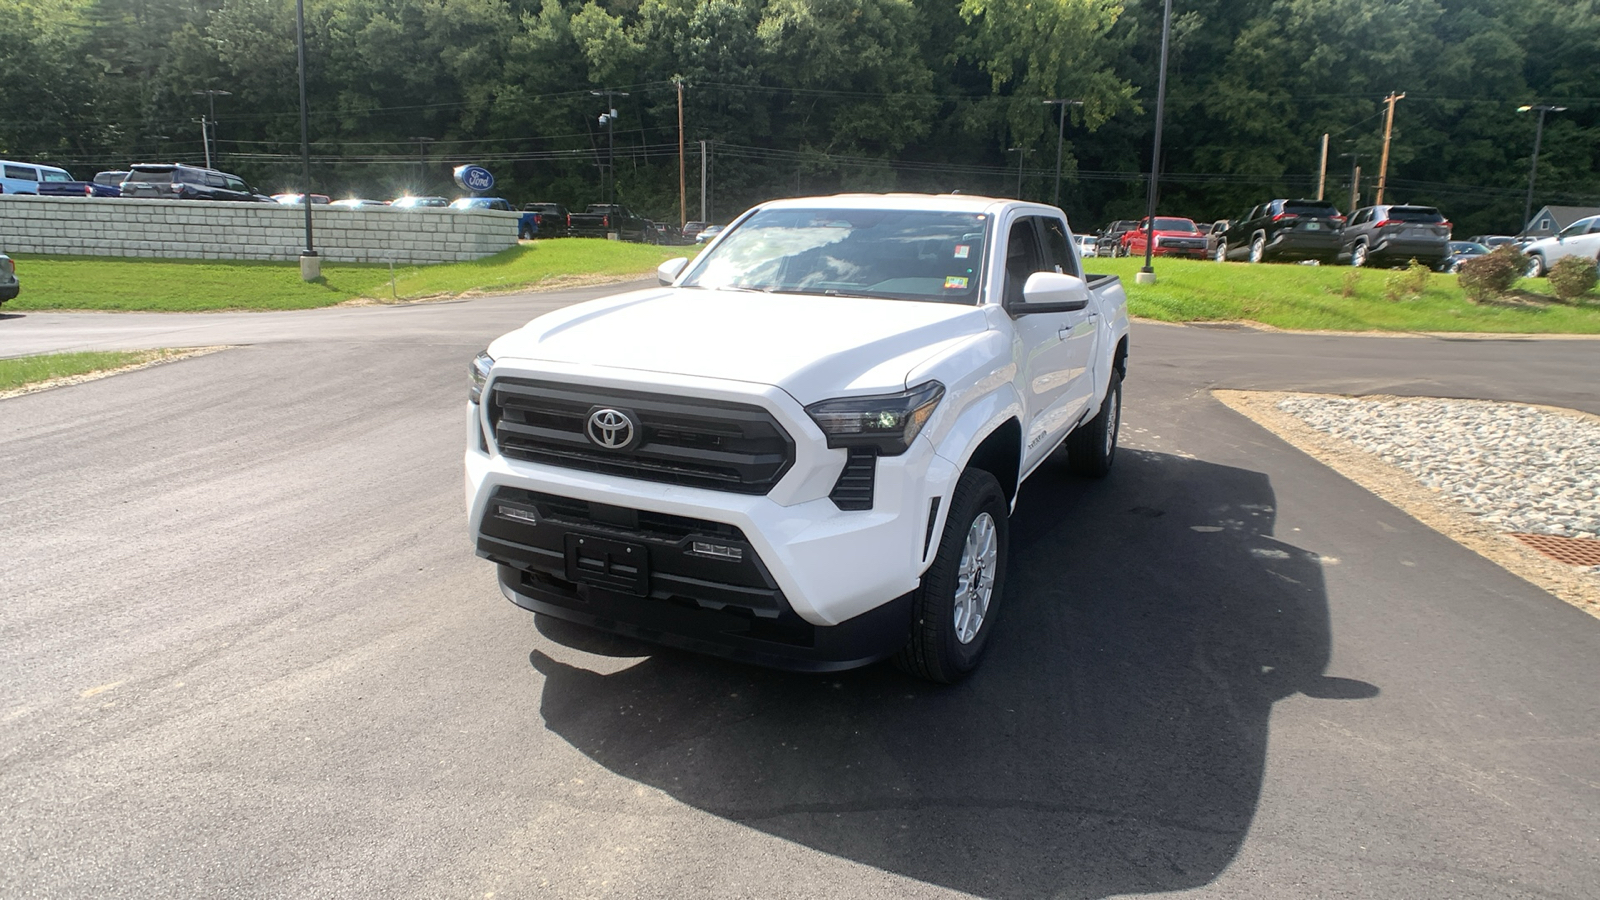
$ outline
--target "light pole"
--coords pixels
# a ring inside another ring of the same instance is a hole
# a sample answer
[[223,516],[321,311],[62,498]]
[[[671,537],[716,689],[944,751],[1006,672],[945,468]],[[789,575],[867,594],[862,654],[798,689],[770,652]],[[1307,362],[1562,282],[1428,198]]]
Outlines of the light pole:
[[1538,111],[1538,117],[1530,171],[1527,195],[1525,202],[1523,234],[1527,232],[1531,215],[1531,210],[1537,167],[1538,156],[1542,139],[1542,131],[1546,113],[1566,111],[1566,106],[1540,105],[1527,105],[1518,107],[1518,112]]
[[434,138],[423,136],[412,136],[407,140],[418,143],[419,149],[419,174],[417,187],[419,195],[425,187],[426,175],[426,144],[436,141]]
[[1340,158],[1350,158],[1352,162],[1350,212],[1352,216],[1359,205],[1359,153],[1353,151],[1339,154]]
[[605,96],[607,103],[607,112],[601,115],[598,121],[607,128],[608,146],[606,173],[610,178],[603,178],[603,193],[608,207],[613,206],[615,182],[614,169],[614,124],[618,114],[614,106],[613,97],[629,97],[629,92],[607,90],[591,90],[593,96]]
[[303,0],[296,0],[296,28],[299,84],[299,98],[303,171],[302,192],[302,204],[304,213],[305,249],[300,258],[302,280],[313,281],[320,278],[320,260],[314,248],[313,239],[311,181],[309,146],[309,131],[306,80],[306,51],[304,25]]
[[1057,148],[1055,177],[1052,204],[1059,207],[1059,195],[1064,133],[1065,111],[1067,106],[1084,106],[1084,100],[1066,99],[1053,99],[1042,101],[1045,105],[1054,105],[1059,106],[1058,141]]
[[[209,169],[212,165],[212,156],[211,145],[215,140],[215,130],[216,120],[214,102],[216,96],[232,96],[230,91],[215,89],[204,89],[190,92],[194,95],[203,95],[208,97],[209,125],[211,134],[205,141],[206,165]],[[220,158],[220,147],[216,155]],[[203,137],[205,137],[205,131],[203,127]]]
[[1018,146],[1007,148],[1006,153],[1014,152],[1018,152],[1018,165],[1017,176],[1016,199],[1022,199],[1022,187],[1023,165],[1026,156],[1034,151],[1030,149]]
[[1142,284],[1153,284],[1156,280],[1152,265],[1153,251],[1153,231],[1160,161],[1170,28],[1171,10],[1171,0],[1164,0],[1162,31],[1154,139],[1150,180],[1147,194],[1146,247],[1144,265],[1136,275],[1136,282]]

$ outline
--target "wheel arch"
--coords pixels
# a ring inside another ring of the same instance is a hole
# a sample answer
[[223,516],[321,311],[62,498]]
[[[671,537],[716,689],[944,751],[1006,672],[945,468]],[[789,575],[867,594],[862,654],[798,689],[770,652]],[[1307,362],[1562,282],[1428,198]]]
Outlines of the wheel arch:
[[1022,431],[1019,419],[1013,417],[1005,420],[986,435],[967,458],[961,469],[977,468],[991,473],[1000,484],[1008,503],[1014,502],[1018,487],[1021,465]]

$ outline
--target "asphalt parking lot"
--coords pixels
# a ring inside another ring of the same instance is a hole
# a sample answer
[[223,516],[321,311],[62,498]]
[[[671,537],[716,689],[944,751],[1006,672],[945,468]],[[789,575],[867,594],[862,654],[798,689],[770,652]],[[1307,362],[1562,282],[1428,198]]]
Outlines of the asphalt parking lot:
[[0,356],[64,349],[238,344],[228,351],[0,403],[0,864],[1,894],[23,897],[1070,897],[1160,893],[1223,897],[1592,897],[1600,890],[1600,623],[1440,536],[1211,399],[1210,387],[1492,397],[1600,411],[1600,342],[1322,337],[1136,325],[1118,467],[1105,482],[1079,481],[1053,466],[1023,488],[1013,524],[1012,580],[986,667],[957,688],[931,688],[883,667],[824,677],[771,673],[541,623],[506,602],[467,539],[460,470],[466,361],[492,337],[553,306],[605,292],[590,290],[444,304],[233,316],[31,314],[0,320]]

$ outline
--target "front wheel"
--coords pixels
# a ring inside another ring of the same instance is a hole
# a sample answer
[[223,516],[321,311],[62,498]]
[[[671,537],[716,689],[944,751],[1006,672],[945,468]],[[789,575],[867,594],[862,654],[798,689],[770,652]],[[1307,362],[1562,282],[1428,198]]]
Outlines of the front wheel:
[[1367,244],[1363,241],[1358,241],[1351,250],[1350,265],[1357,268],[1366,266],[1368,259],[1368,251]]
[[1225,241],[1219,241],[1215,250],[1214,257],[1216,262],[1222,263],[1227,261],[1227,246]]
[[1113,370],[1104,400],[1095,417],[1078,428],[1067,439],[1068,464],[1071,471],[1079,475],[1096,478],[1104,477],[1111,469],[1117,444],[1120,422],[1120,410],[1122,395],[1122,379],[1120,373]]
[[1525,277],[1532,278],[1537,278],[1545,276],[1548,272],[1548,268],[1543,257],[1538,254],[1532,254],[1528,258],[1525,270]]
[[999,483],[991,473],[980,469],[964,470],[956,486],[937,554],[913,596],[913,615],[908,642],[895,658],[896,665],[908,673],[931,681],[948,684],[960,681],[978,667],[992,632],[996,605],[1003,595],[1008,541],[1008,504]]

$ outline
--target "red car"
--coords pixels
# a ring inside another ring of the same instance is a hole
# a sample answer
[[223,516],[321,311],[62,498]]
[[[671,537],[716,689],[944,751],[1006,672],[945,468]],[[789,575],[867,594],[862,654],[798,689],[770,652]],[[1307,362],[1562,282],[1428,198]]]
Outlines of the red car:
[[[1157,216],[1155,220],[1153,255],[1187,257],[1202,259],[1207,258],[1207,237],[1192,220],[1186,218],[1164,217]],[[1122,256],[1143,256],[1146,251],[1147,230],[1150,220],[1141,220],[1138,228],[1123,234]]]

